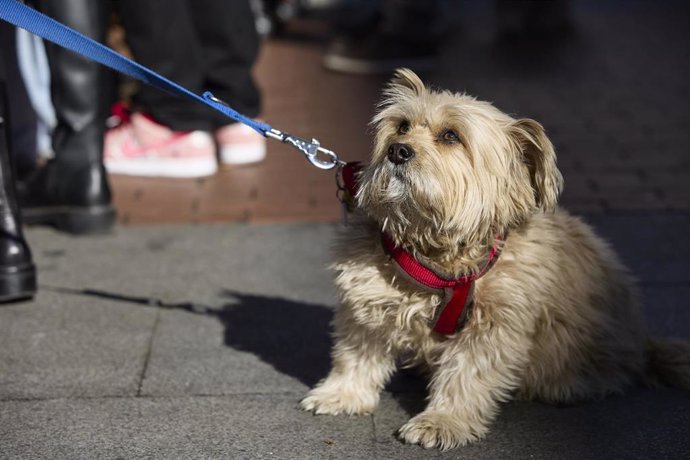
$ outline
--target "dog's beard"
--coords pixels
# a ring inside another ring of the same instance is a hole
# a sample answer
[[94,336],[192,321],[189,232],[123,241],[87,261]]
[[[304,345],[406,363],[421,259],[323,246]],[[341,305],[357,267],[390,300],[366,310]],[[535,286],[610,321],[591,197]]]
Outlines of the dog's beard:
[[436,180],[421,172],[411,164],[396,165],[386,161],[377,165],[373,165],[364,171],[361,180],[361,188],[358,197],[360,206],[386,231],[398,241],[406,240],[405,236],[419,235],[421,233],[429,234],[430,229],[443,229],[443,219],[438,207],[437,198],[440,193],[440,184]]
[[388,165],[384,165],[376,170],[372,179],[372,202],[379,202],[379,206],[404,206],[407,200],[412,199],[409,192],[412,184],[405,167],[395,167]]

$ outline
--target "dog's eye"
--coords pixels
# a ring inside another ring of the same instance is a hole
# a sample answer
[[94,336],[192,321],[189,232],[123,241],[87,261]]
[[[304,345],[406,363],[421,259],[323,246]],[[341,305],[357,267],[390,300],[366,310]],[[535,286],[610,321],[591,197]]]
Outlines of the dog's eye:
[[408,133],[410,129],[410,125],[408,121],[402,121],[399,125],[397,131],[397,133],[402,135]]
[[458,135],[455,131],[451,130],[448,130],[443,133],[441,137],[443,141],[450,144],[459,143],[460,139]]

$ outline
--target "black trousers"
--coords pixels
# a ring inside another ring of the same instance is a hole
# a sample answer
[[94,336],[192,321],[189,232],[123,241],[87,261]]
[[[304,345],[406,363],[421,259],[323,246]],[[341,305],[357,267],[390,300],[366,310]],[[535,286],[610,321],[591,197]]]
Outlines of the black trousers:
[[[258,116],[260,109],[260,95],[251,75],[251,69],[258,55],[259,39],[248,0],[120,0],[120,11],[125,28],[126,39],[137,61],[198,94],[208,90],[240,112],[251,117]],[[135,97],[136,109],[146,112],[162,123],[176,130],[183,131],[200,129],[210,130],[229,123],[229,119],[208,108],[144,85]]]

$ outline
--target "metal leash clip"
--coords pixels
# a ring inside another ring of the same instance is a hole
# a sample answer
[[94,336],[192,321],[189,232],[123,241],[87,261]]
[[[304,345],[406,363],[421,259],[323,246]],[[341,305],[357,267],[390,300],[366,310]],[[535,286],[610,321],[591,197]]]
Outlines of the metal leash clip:
[[341,161],[333,151],[321,147],[320,143],[317,139],[307,140],[272,128],[271,130],[265,133],[266,137],[272,138],[291,145],[304,154],[308,161],[317,168],[324,170],[329,170],[346,163]]
[[[329,170],[339,166],[345,165],[345,162],[341,161],[333,151],[323,148],[318,140],[314,139],[310,141],[278,130],[271,127],[270,130],[262,131],[265,136],[279,141],[291,145],[304,154],[308,161],[317,168],[324,170]],[[216,97],[211,92],[206,92],[203,98],[232,109],[227,103]],[[319,155],[327,157],[323,159]]]

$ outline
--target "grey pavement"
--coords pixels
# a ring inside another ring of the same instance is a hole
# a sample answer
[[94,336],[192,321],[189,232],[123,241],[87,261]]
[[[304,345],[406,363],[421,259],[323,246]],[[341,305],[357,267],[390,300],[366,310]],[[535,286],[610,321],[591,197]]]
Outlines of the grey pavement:
[[[335,224],[207,224],[122,228],[109,235],[77,239],[46,229],[31,229],[28,233],[40,274],[40,292],[33,301],[0,306],[0,458],[239,458],[319,459],[520,458],[686,458],[690,457],[690,394],[675,390],[634,388],[623,395],[564,408],[533,402],[505,404],[487,439],[468,447],[441,453],[399,443],[393,433],[411,416],[424,408],[424,380],[409,372],[399,373],[388,387],[378,410],[369,417],[316,417],[298,410],[297,403],[303,394],[329,370],[329,324],[336,301],[327,265]],[[586,217],[616,248],[641,281],[650,328],[655,335],[690,338],[690,271],[686,268],[690,252],[690,214],[623,214]]]

